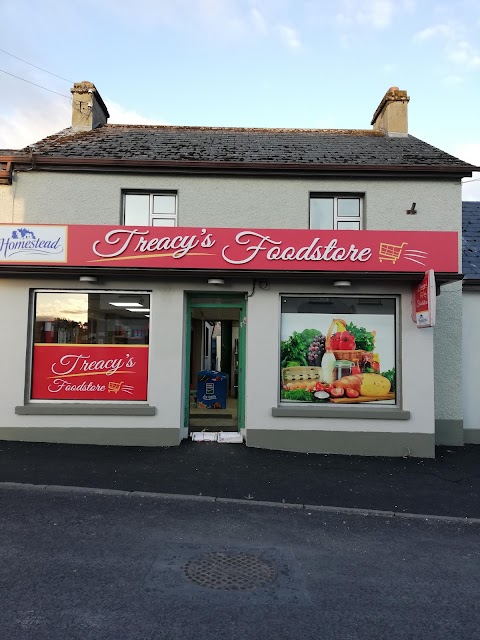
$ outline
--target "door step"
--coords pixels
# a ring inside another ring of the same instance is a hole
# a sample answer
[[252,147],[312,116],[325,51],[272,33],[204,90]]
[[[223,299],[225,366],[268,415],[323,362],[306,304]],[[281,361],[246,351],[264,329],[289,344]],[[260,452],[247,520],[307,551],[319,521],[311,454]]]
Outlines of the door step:
[[190,430],[197,430],[201,431],[205,430],[210,431],[218,431],[222,430],[227,431],[237,431],[238,427],[237,420],[226,418],[222,418],[212,419],[206,423],[205,419],[190,418],[189,422],[189,426]]
[[192,441],[203,442],[235,443],[243,443],[243,438],[241,434],[237,432],[209,432],[203,431],[201,432],[193,432],[190,434]]

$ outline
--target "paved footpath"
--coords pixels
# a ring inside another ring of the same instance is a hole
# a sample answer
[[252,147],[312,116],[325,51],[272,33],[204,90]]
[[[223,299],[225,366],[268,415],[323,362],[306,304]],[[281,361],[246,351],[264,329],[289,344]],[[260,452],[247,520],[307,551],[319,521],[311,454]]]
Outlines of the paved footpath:
[[480,588],[480,522],[394,517],[325,512],[321,510],[208,500],[169,499],[131,494],[5,486],[0,488],[0,553],[2,570],[0,576],[0,637],[6,640],[291,640],[404,640],[472,640],[479,637],[480,608],[475,605]]
[[0,442],[0,482],[29,483],[39,485],[64,485],[203,496],[349,508],[381,510],[392,512],[475,518],[480,518],[480,444],[456,448],[438,447],[436,459],[400,458],[377,458],[296,453],[255,449],[236,444],[196,443],[185,441],[177,448],[147,448]]

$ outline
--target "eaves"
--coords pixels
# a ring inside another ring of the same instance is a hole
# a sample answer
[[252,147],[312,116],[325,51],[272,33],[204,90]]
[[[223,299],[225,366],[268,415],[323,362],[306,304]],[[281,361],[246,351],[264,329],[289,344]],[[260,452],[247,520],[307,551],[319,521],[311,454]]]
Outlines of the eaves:
[[150,175],[161,174],[218,175],[314,177],[324,176],[337,177],[414,178],[419,179],[434,178],[457,179],[471,175],[473,171],[480,169],[471,165],[393,165],[339,164],[256,162],[193,161],[177,160],[145,160],[106,158],[89,158],[54,156],[0,156],[0,166],[4,165],[4,171],[0,171],[0,184],[10,184],[13,170],[62,171],[97,173],[122,173]]

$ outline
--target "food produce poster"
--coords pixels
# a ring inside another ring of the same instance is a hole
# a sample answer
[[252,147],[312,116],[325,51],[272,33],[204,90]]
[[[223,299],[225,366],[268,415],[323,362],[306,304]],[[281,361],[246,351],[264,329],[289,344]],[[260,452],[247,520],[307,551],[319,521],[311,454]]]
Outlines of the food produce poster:
[[[282,345],[291,340],[293,336],[303,335],[303,341],[301,354],[292,352],[290,362],[281,362],[280,366],[281,370],[287,366],[313,366],[309,358],[309,346],[314,339],[314,334],[323,336],[320,340],[321,350],[325,348],[326,336],[333,319],[341,318],[348,326],[351,322],[357,329],[364,329],[366,333],[373,334],[373,347],[370,353],[377,354],[379,361],[379,374],[386,372],[391,384],[390,395],[387,402],[392,403],[395,389],[395,367],[396,363],[395,340],[396,331],[395,324],[395,316],[391,314],[344,314],[292,313],[284,312],[281,316],[281,337]],[[309,400],[307,395],[303,401],[318,401],[313,397]],[[294,358],[303,354],[304,362]],[[331,333],[336,333],[336,327]],[[341,402],[347,402],[346,398]]]
[[33,352],[32,399],[45,400],[82,400],[139,401],[147,399],[148,358],[148,345],[95,345],[36,343]]
[[[351,314],[344,314],[340,317],[348,324],[352,323],[358,327],[363,327],[370,332],[376,332],[374,346],[374,352],[379,354],[382,371],[392,369],[395,365],[395,319],[393,315]],[[319,329],[325,337],[334,316],[325,314],[289,313],[282,313],[281,332],[281,340],[287,340],[295,331],[300,333],[307,329]]]

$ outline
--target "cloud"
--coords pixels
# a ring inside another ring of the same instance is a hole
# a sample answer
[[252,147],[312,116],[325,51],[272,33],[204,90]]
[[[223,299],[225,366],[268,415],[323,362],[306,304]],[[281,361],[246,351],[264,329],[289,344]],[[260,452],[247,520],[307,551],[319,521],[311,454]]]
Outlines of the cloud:
[[250,12],[250,16],[252,24],[253,24],[257,31],[263,34],[266,34],[268,30],[266,21],[262,13],[256,8],[252,8]]
[[[468,143],[457,146],[452,154],[476,166],[480,166],[480,143]],[[470,201],[480,201],[480,172],[474,172],[471,178],[467,177],[462,182],[462,199]]]
[[434,38],[438,36],[448,38],[453,38],[455,35],[455,30],[452,25],[442,24],[438,24],[433,26],[428,27],[418,32],[414,35],[414,39],[418,41],[425,41]]
[[[0,116],[0,149],[20,149],[39,141],[70,126],[71,122],[71,106],[68,100],[59,97],[43,95],[39,89],[40,94],[34,94],[22,104],[17,104],[5,115]],[[110,114],[109,124],[168,124],[163,121],[155,121],[145,117],[133,110],[128,109],[117,103],[106,98],[105,102]]]
[[59,97],[56,99],[39,99],[27,102],[23,106],[16,106],[5,115],[0,117],[0,148],[19,149],[32,144],[69,126],[71,118],[71,108],[68,102]]
[[410,0],[342,0],[340,7],[335,17],[337,22],[340,26],[347,27],[355,25],[370,27],[377,30],[383,30],[389,27],[393,22],[395,16],[404,11],[411,11],[415,4]]
[[455,21],[436,24],[425,28],[414,35],[414,42],[423,43],[435,39],[437,39],[443,42],[443,54],[446,60],[456,66],[460,66],[465,70],[472,70],[480,68],[480,52],[468,40],[466,27]]
[[108,122],[111,124],[129,124],[152,125],[170,124],[164,121],[153,120],[143,116],[139,113],[133,110],[127,109],[121,105],[107,98],[105,101],[110,115]]
[[284,25],[278,25],[277,28],[280,38],[287,47],[292,50],[298,50],[301,46],[301,42],[298,35],[296,30],[291,27]]
[[457,86],[463,83],[465,79],[461,76],[455,75],[446,75],[442,80],[444,85],[450,87]]

